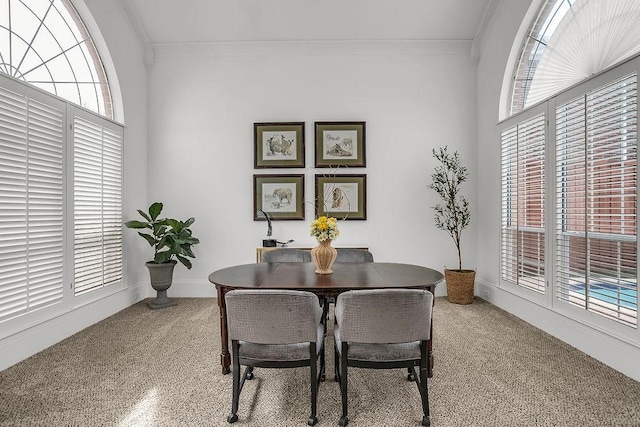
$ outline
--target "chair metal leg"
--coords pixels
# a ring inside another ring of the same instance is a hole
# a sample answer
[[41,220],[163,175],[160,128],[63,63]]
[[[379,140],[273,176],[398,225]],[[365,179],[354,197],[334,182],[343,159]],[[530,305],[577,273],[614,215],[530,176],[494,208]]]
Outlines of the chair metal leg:
[[254,367],[250,366],[248,366],[246,370],[244,375],[244,379],[248,380],[252,380],[254,377],[253,371]]
[[321,323],[322,323],[324,327],[325,334],[326,336],[327,328],[328,315],[329,307],[329,303],[328,298],[323,298],[321,299],[321,303],[323,310],[322,319]]
[[240,383],[240,368],[238,350],[239,346],[237,341],[232,341],[232,351],[233,355],[232,360],[232,378],[233,382],[232,393],[232,407],[231,412],[227,418],[228,423],[235,423],[238,419],[237,411],[238,411],[239,400],[239,396],[241,388]]
[[408,381],[412,382],[417,380],[417,377],[414,369],[412,368],[408,368],[407,370],[408,372],[407,377],[407,381]]
[[340,380],[340,361],[338,349],[334,347],[334,381],[339,382]]
[[424,414],[422,422],[422,426],[430,426],[430,414],[428,394],[427,373],[428,375],[427,358],[427,347],[426,342],[423,341],[421,344],[421,349],[420,372],[419,371],[420,378],[418,384],[421,396],[423,411]]
[[420,369],[420,379],[418,382],[418,387],[420,392],[424,417],[423,415],[422,426],[430,426],[430,415],[428,394],[427,375],[427,371],[426,367]]
[[317,366],[317,361],[316,343],[310,343],[310,359],[311,391],[311,415],[308,420],[308,426],[314,426],[317,422],[317,395],[319,383],[318,379]]
[[325,381],[326,377],[325,372],[325,366],[326,362],[325,357],[325,351],[324,344],[320,355],[320,381]]
[[341,351],[341,358],[340,362],[341,366],[340,377],[340,381],[342,404],[342,416],[339,421],[339,425],[343,427],[348,424],[347,407],[347,380],[348,382],[347,373],[347,357],[348,347],[347,343],[342,342]]

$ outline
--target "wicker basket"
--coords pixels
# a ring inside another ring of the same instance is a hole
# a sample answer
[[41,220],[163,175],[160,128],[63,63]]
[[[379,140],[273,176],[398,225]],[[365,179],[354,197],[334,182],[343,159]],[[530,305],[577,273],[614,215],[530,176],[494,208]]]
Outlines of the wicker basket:
[[445,278],[447,290],[447,298],[449,302],[457,304],[471,304],[474,299],[474,292],[475,270],[445,270]]

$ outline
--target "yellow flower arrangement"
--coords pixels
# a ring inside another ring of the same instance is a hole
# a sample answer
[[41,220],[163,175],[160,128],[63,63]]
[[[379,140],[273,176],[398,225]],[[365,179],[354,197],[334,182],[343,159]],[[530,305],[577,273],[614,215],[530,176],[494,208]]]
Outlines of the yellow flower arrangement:
[[318,242],[322,242],[328,239],[335,240],[339,236],[339,232],[336,218],[323,216],[321,216],[311,222],[311,231],[310,235],[315,237]]

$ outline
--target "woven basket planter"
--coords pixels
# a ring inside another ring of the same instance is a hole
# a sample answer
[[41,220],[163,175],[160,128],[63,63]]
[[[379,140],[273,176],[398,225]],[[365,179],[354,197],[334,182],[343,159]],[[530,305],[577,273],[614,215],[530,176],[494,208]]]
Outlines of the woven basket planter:
[[456,304],[473,304],[474,294],[475,270],[449,270],[445,269],[445,278],[447,290],[447,298],[449,302]]

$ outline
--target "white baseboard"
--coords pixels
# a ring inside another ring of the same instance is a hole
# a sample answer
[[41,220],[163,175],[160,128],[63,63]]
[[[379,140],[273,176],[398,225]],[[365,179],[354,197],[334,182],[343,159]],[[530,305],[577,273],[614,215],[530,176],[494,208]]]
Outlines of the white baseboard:
[[[567,343],[635,380],[640,382],[640,366],[637,362],[640,358],[640,348],[583,324],[539,305],[526,300],[489,283],[476,281],[476,295]],[[8,337],[0,341],[0,370],[3,370],[92,325],[145,298],[154,296],[153,290],[148,283],[130,287],[103,299],[86,305]],[[215,286],[207,281],[183,281],[174,283],[169,291],[169,297],[216,297]],[[436,289],[436,296],[446,296],[446,287],[443,281]]]
[[538,304],[533,303],[512,293],[486,282],[476,281],[477,295],[498,307],[514,315],[570,345],[629,377],[640,382],[640,350],[637,346],[572,319]]
[[0,371],[5,369],[63,340],[87,327],[104,319],[145,298],[148,284],[131,286],[99,300],[74,309],[0,340]]

